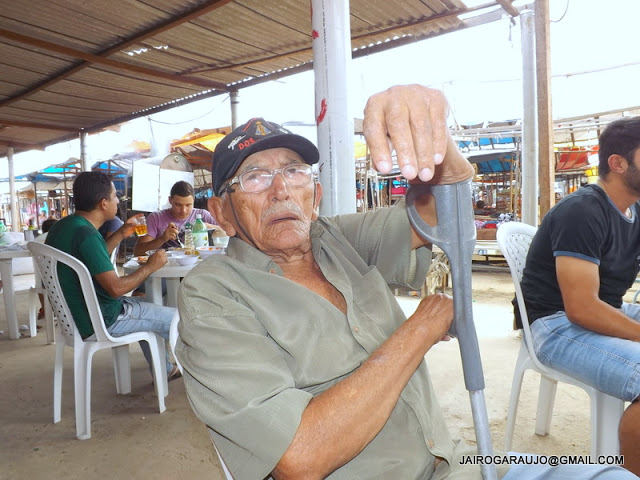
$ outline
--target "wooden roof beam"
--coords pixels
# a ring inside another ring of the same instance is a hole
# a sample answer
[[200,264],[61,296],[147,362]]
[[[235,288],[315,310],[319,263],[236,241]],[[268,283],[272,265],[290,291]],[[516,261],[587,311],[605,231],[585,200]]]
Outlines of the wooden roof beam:
[[[225,5],[233,0],[209,0],[200,6],[186,12],[182,15],[177,17],[173,17],[166,21],[152,27],[130,38],[126,38],[120,42],[102,51],[96,53],[97,56],[106,57],[118,52],[130,46],[141,42],[146,39],[168,30],[176,26],[190,21]],[[91,63],[83,60],[82,62],[41,83],[33,85],[22,92],[12,97],[0,102],[0,106],[4,106],[27,97],[44,89],[91,65]],[[225,84],[224,88],[218,88],[218,90],[229,91]]]
[[0,140],[0,146],[12,147],[21,151],[28,150],[39,150],[44,151],[45,148],[41,145],[37,143],[26,143],[4,140]]
[[0,125],[12,126],[21,127],[52,130],[71,132],[80,133],[82,129],[74,127],[68,127],[57,125],[37,123],[35,122],[28,122],[13,120],[9,120],[0,118]]
[[515,17],[519,16],[519,10],[515,7],[513,5],[512,0],[496,0],[499,5],[510,15],[513,17]]
[[226,90],[226,84],[193,77],[181,76],[170,73],[106,58],[61,45],[27,36],[4,29],[0,28],[0,36],[13,40],[17,42],[54,52],[67,56],[84,60],[88,63],[103,64],[120,70],[124,70],[145,75],[164,79],[180,83],[184,83],[201,87]]

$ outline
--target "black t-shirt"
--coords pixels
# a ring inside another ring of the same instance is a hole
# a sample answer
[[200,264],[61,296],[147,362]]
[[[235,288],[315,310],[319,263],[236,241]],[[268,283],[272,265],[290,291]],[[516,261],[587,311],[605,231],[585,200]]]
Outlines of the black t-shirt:
[[622,298],[633,283],[640,269],[640,204],[636,203],[630,207],[630,218],[619,211],[600,187],[592,184],[581,188],[561,201],[546,214],[531,244],[524,269],[521,285],[530,323],[542,317],[565,310],[556,275],[555,256],[572,256],[592,262],[599,266],[599,299],[616,308],[621,308]]

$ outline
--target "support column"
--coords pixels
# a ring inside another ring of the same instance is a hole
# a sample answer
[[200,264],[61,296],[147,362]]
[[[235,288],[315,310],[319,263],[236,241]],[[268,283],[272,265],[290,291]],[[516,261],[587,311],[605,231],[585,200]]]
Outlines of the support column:
[[16,194],[15,180],[14,161],[13,157],[14,151],[13,147],[9,146],[7,152],[10,199],[11,223],[11,231],[16,232],[20,232],[20,217],[18,207],[18,202]]
[[522,129],[522,222],[538,227],[538,146],[536,85],[535,52],[534,12],[530,10],[523,10],[520,15],[521,23],[521,41],[523,76],[523,104]]
[[87,152],[86,140],[87,134],[86,132],[81,132],[79,136],[80,142],[80,148],[81,170],[84,171],[90,171],[91,169]]
[[540,219],[555,205],[555,174],[554,129],[552,110],[551,81],[551,68],[549,0],[535,0],[535,32],[536,54],[537,102],[538,107],[539,155]]
[[239,90],[234,90],[230,92],[231,120],[231,129],[233,130],[239,125],[238,118],[238,111],[237,113],[239,102]]
[[356,212],[355,184],[354,135],[353,115],[350,110],[347,95],[347,84],[352,53],[351,53],[349,4],[348,0],[312,0],[312,27],[315,86],[315,112],[317,128],[318,146],[320,152],[319,169],[320,181],[323,187],[323,197],[320,207],[320,214],[329,216]]

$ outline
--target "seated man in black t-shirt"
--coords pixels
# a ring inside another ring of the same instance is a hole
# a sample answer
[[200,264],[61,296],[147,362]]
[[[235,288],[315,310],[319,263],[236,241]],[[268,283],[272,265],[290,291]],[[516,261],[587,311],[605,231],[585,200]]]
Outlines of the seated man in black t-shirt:
[[620,447],[625,459],[625,467],[637,474],[640,470],[640,408],[635,401],[640,394],[640,305],[624,303],[623,296],[632,285],[640,268],[640,116],[612,122],[601,135],[599,141],[599,178],[597,183],[584,186],[562,200],[545,216],[531,244],[521,284],[532,332],[534,348],[541,362],[615,397],[634,402],[623,415],[620,426]]

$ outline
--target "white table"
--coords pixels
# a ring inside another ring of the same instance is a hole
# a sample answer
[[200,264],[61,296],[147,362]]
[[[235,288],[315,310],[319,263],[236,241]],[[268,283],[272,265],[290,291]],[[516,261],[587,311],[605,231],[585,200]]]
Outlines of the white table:
[[13,280],[13,271],[12,262],[13,258],[32,257],[26,246],[11,245],[10,247],[0,248],[0,274],[3,284],[3,295],[5,311],[10,339],[20,339],[17,315],[15,305],[15,296]]
[[[167,306],[177,308],[177,295],[181,277],[185,277],[192,268],[203,261],[199,259],[193,266],[180,266],[175,260],[170,258],[164,266],[150,275],[145,282],[146,297],[149,302],[161,305],[163,304],[162,291],[162,278],[166,279],[167,287]],[[127,262],[123,265],[123,269],[126,275],[135,271],[141,266],[133,259]]]

